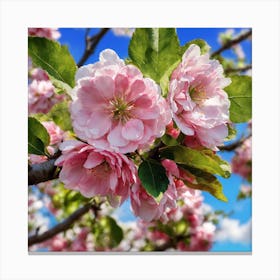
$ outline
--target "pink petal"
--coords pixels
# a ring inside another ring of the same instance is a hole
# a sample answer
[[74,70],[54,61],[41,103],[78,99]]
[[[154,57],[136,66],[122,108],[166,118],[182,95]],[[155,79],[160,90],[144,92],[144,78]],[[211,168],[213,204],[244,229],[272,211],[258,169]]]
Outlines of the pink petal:
[[127,90],[129,82],[127,77],[123,75],[119,74],[115,77],[115,89],[116,93],[118,93],[122,94]]
[[94,85],[95,89],[99,92],[100,95],[106,99],[109,99],[113,97],[115,90],[115,86],[114,82],[112,78],[107,76],[99,76],[94,78]]
[[149,97],[149,96],[145,94],[140,96],[134,101],[134,106],[137,107],[141,107],[146,109],[147,108],[151,107],[153,103],[151,97]]
[[101,137],[106,133],[107,133],[111,126],[111,122],[110,118],[106,112],[102,111],[96,111],[91,114],[90,118],[87,123],[87,128],[92,136],[97,138]]
[[111,172],[110,176],[109,177],[109,188],[113,191],[115,191],[116,188],[118,183],[118,178],[116,173],[115,172]]
[[106,63],[110,62],[112,64],[116,64],[122,66],[124,65],[124,63],[114,51],[110,49],[106,49],[102,51],[99,56],[100,61],[104,63],[104,62]]
[[128,140],[138,140],[142,138],[144,130],[144,126],[142,121],[137,119],[130,119],[122,128],[122,137]]
[[157,105],[156,107],[154,106],[155,107],[145,108],[144,111],[142,107],[137,107],[133,108],[132,113],[134,117],[144,120],[154,119],[158,117],[159,117],[160,113],[160,109]]
[[123,139],[122,132],[122,126],[120,123],[113,129],[112,129],[110,133],[109,133],[107,138],[111,145],[115,146],[120,147],[126,146],[129,142],[124,137]]
[[91,152],[88,156],[86,161],[83,166],[88,169],[94,168],[95,167],[99,165],[104,162],[104,157],[98,153],[94,152]]
[[131,90],[130,88],[131,93],[135,96],[144,91],[146,86],[145,85],[144,81],[142,80],[135,80],[131,86]]
[[191,125],[188,124],[182,119],[176,115],[173,116],[173,117],[178,127],[182,132],[183,133],[186,135],[194,135],[194,130]]

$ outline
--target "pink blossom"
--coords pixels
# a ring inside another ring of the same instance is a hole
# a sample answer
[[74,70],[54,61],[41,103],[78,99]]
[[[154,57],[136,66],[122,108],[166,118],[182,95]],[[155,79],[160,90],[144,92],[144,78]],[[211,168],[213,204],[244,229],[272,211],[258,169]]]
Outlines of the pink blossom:
[[48,160],[47,156],[38,155],[34,154],[30,154],[28,157],[29,162],[32,164],[38,164],[44,162]]
[[61,35],[57,28],[28,28],[28,35],[31,36],[44,37],[50,39],[55,40],[59,39]]
[[49,80],[49,76],[48,76],[47,72],[40,68],[34,68],[30,70],[30,74],[31,78],[36,80],[43,81],[41,80],[47,81]]
[[175,186],[171,181],[167,189],[164,193],[163,196],[159,202],[155,201],[157,200],[149,194],[147,192],[141,184],[139,178],[136,183],[132,186],[130,196],[132,209],[134,214],[139,217],[146,222],[152,222],[150,221],[161,219],[159,218],[166,219],[166,213],[165,213],[167,209],[172,209],[176,207],[176,201],[177,195]]
[[172,120],[166,127],[166,134],[170,135],[172,138],[177,139],[180,133],[180,130],[174,127],[174,124]]
[[46,128],[48,133],[49,133],[50,139],[50,145],[55,145],[60,143],[61,142],[62,142],[64,135],[64,131],[61,130],[59,126],[58,126],[52,121],[48,121],[46,122],[42,122],[43,126]]
[[92,197],[96,195],[107,196],[112,206],[115,207],[122,203],[129,196],[129,189],[135,181],[135,177],[136,169],[133,162],[132,162],[125,156],[121,154],[97,149],[92,146],[76,140],[71,140],[63,142],[60,146],[63,155],[56,160],[55,164],[62,167],[59,177],[62,182],[64,183],[66,188],[78,191],[86,197]]
[[[188,174],[186,170],[183,170],[177,166],[177,165],[174,161],[167,159],[165,159],[161,162],[169,174],[175,177],[178,179],[191,182],[192,184],[194,180],[194,178]],[[177,188],[184,187],[185,187],[185,184],[181,181],[177,182],[177,179],[175,182]]]
[[191,236],[190,250],[193,251],[209,251],[212,246],[214,237],[215,229],[216,229],[215,225],[209,222],[206,222],[196,228],[195,232],[196,233]]
[[[47,156],[42,155],[30,154],[29,153],[28,159],[31,164],[36,164],[41,163],[48,160]],[[54,155],[55,151],[55,148],[51,146],[49,146],[48,145],[47,150],[50,155]]]
[[88,228],[83,228],[81,231],[73,241],[71,245],[71,251],[88,251],[87,244],[87,237],[89,233],[90,232]]
[[252,188],[249,186],[245,185],[241,185],[240,189],[241,190],[239,191],[245,195],[250,195],[252,191]]
[[123,36],[132,37],[133,34],[135,30],[135,28],[112,28],[113,33],[117,36]]
[[153,80],[143,77],[142,73],[134,65],[125,65],[124,61],[120,59],[114,51],[108,49],[101,52],[99,62],[79,68],[76,75],[77,84],[73,92],[73,98],[74,100],[70,109],[74,130],[78,137],[101,149],[112,150],[123,153],[133,152],[137,149],[145,148],[154,141],[157,137],[161,137],[164,133],[166,125],[171,121],[171,114],[167,103],[160,93],[160,88]]
[[63,95],[58,95],[54,93],[54,87],[51,82],[52,81],[40,80],[33,80],[30,85],[29,83],[28,91],[29,89],[28,96],[28,108],[29,114],[46,113],[44,114],[48,113],[53,106],[55,104],[62,101],[64,97]]
[[249,138],[245,140],[241,146],[236,149],[236,154],[233,158],[231,163],[232,167],[232,172],[238,174],[248,180],[250,180],[252,175],[252,137],[249,137]]
[[173,118],[179,128],[185,135],[192,136],[196,136],[202,146],[217,150],[216,146],[221,145],[228,133],[227,124],[229,121],[229,100],[227,95],[223,88],[229,85],[231,81],[229,78],[224,78],[223,73],[223,69],[220,63],[216,60],[210,60],[208,53],[203,55],[200,54],[200,48],[193,44],[186,51],[183,56],[182,61],[176,69],[172,72],[169,89],[168,100],[173,114]]
[[43,245],[49,247],[49,250],[52,251],[67,251],[68,243],[67,245],[67,240],[60,234],[55,236],[51,239],[46,241]]

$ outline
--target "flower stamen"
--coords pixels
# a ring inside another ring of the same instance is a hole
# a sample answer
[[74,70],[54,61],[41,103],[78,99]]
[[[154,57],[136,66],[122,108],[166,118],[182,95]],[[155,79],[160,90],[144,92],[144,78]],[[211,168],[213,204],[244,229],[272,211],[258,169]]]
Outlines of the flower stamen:
[[131,111],[134,106],[132,103],[128,103],[123,99],[118,97],[110,101],[110,109],[112,114],[112,118],[115,120],[120,121],[123,123],[125,123],[132,117],[131,112]]

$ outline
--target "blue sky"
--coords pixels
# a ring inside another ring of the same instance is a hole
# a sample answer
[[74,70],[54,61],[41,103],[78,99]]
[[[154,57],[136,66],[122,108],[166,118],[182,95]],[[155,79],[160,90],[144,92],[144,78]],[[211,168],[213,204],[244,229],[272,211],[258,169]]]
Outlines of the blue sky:
[[[227,197],[229,202],[221,202],[205,192],[203,193],[204,197],[204,202],[210,205],[215,210],[223,210],[227,213],[231,212],[229,219],[238,220],[240,224],[246,226],[251,218],[251,199],[237,201],[236,198],[239,191],[239,187],[241,183],[246,183],[240,176],[233,174],[230,179],[219,178],[224,188],[224,192]],[[218,36],[220,32],[224,32],[227,28],[178,28],[177,32],[181,45],[182,45],[191,40],[200,38],[206,41],[213,51],[219,48]],[[111,29],[102,39],[96,49],[94,54],[87,60],[86,64],[93,63],[98,61],[99,53],[106,48],[114,49],[117,54],[122,58],[128,57],[128,46],[130,38],[123,36],[115,36]],[[60,43],[67,45],[76,62],[78,62],[81,57],[85,47],[85,29],[81,28],[63,28],[59,30],[61,33]],[[228,240],[221,242],[215,242],[212,251],[221,252],[229,252],[236,251],[251,252],[251,243],[243,243],[235,240],[234,242],[229,238]],[[124,221],[129,221],[135,219],[129,208],[129,202],[126,202],[118,212]],[[243,41],[242,46],[246,56],[246,63],[251,63],[252,57],[251,41]],[[220,154],[225,160],[230,161],[234,154],[233,152],[225,152]],[[239,138],[246,129],[246,124],[241,124],[237,125],[238,133]],[[234,58],[235,56],[231,50],[223,51],[223,56],[229,58]],[[233,28],[237,33],[241,31],[241,28]],[[97,30],[93,28],[89,34],[94,34]]]

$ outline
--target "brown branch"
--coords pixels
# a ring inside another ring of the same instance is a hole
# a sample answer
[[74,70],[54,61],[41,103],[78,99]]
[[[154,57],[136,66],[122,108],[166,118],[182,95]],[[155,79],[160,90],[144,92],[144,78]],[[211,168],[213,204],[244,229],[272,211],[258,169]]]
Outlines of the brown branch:
[[248,136],[244,137],[237,141],[231,144],[223,146],[220,146],[218,147],[220,151],[233,151],[237,148],[241,146],[244,142],[246,140],[252,136],[250,132],[250,134]]
[[32,185],[51,180],[58,178],[59,173],[60,169],[56,166],[54,164],[56,160],[61,154],[60,150],[52,157],[48,160],[44,162],[36,164],[28,165],[28,185]]
[[91,37],[88,36],[90,30],[91,29],[87,28],[85,36],[85,40],[86,46],[85,50],[81,58],[77,64],[78,67],[81,67],[86,61],[94,52],[96,47],[105,34],[109,31],[110,28],[102,28],[98,33]]
[[89,203],[80,208],[73,213],[66,219],[52,228],[43,233],[39,235],[36,234],[29,237],[28,238],[28,246],[31,246],[35,244],[40,243],[49,239],[53,237],[59,233],[65,231],[71,227],[73,223],[89,211],[93,206],[91,203]]
[[234,39],[229,41],[226,43],[220,48],[211,54],[211,57],[217,56],[218,55],[225,50],[226,50],[239,43],[244,40],[248,38],[252,35],[252,30],[250,30],[245,33],[241,34],[241,35]]
[[246,71],[250,69],[252,69],[252,65],[250,64],[251,65],[247,65],[243,67],[235,68],[229,68],[225,69],[224,73],[227,75],[227,74],[231,73],[242,72]]

